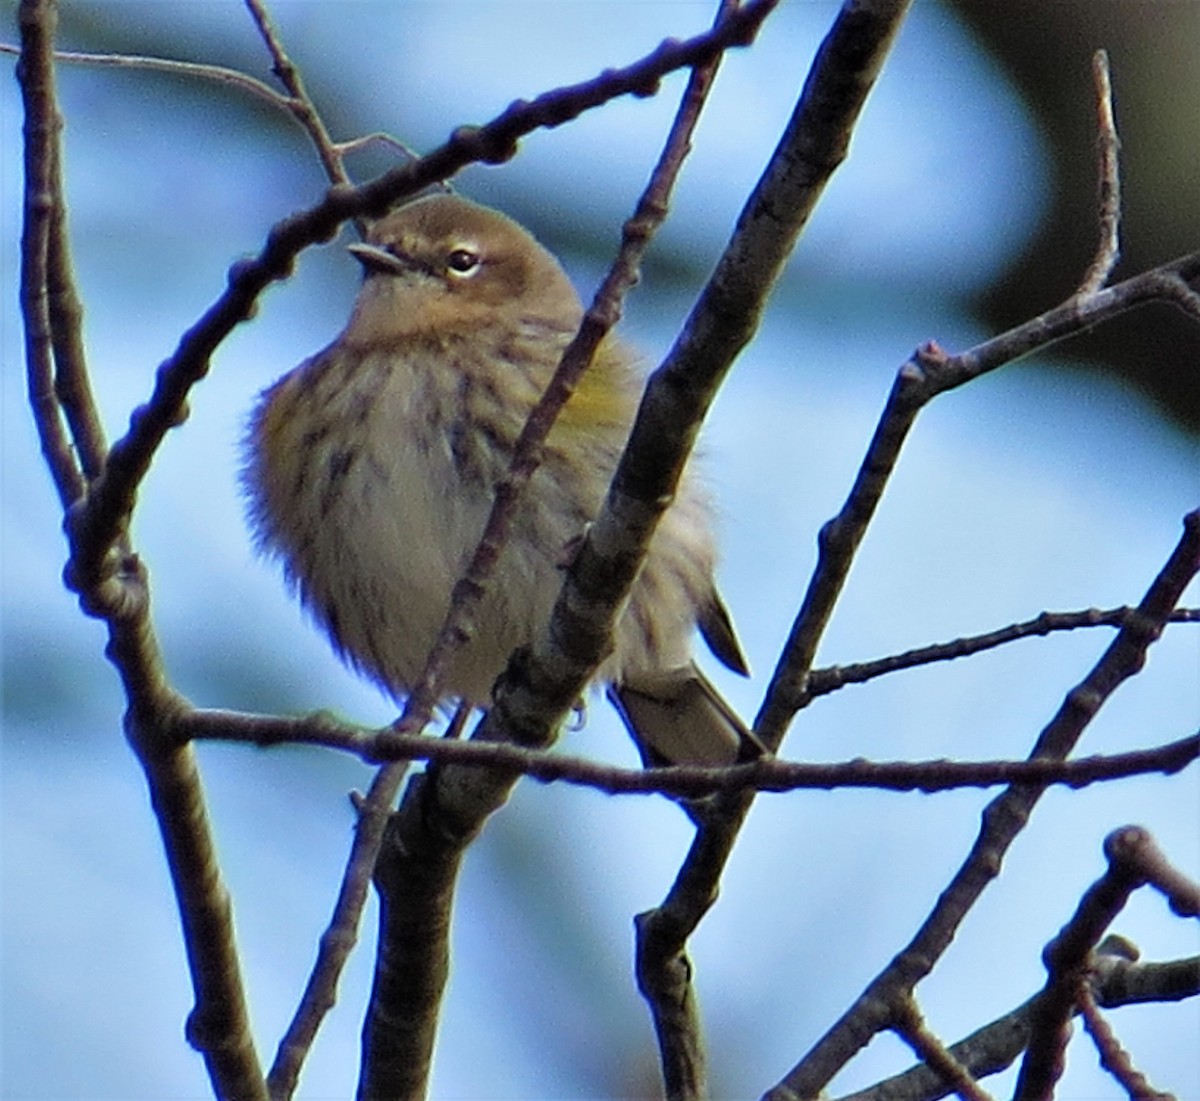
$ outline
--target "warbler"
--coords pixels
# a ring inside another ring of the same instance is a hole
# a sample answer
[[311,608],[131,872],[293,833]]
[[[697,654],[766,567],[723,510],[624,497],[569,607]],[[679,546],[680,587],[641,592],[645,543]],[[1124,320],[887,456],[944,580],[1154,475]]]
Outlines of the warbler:
[[[448,611],[453,587],[475,551],[519,434],[582,319],[581,301],[556,258],[510,217],[453,195],[439,194],[415,200],[375,222],[364,243],[348,246],[365,273],[348,325],[334,341],[265,390],[251,416],[243,474],[250,521],[261,549],[281,560],[286,577],[347,662],[401,699],[417,680]],[[691,659],[695,628],[723,664],[744,675],[747,665],[713,578],[715,554],[709,500],[689,468],[661,521],[615,630],[613,650],[597,672],[648,763],[724,764],[759,754],[761,747]],[[477,620],[479,629],[453,654],[443,683],[444,701],[484,707],[513,650],[531,644],[548,623],[572,550],[598,512],[632,424],[644,380],[632,351],[610,335],[558,418],[519,505]]]

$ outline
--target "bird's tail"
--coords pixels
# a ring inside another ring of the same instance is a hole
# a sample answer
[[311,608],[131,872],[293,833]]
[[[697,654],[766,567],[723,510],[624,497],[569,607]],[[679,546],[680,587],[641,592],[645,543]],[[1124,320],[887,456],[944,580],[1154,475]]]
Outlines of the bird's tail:
[[670,672],[638,676],[633,681],[608,686],[608,697],[622,718],[637,746],[647,767],[675,764],[719,766],[755,759],[768,751],[741,720],[712,684],[693,663]]

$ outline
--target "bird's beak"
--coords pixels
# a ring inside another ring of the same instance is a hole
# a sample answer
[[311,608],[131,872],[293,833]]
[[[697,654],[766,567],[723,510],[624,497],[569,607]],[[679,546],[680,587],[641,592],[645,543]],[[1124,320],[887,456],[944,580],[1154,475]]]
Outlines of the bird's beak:
[[401,258],[390,252],[377,246],[365,243],[352,243],[346,248],[362,266],[367,273],[379,273],[397,275],[410,270]]

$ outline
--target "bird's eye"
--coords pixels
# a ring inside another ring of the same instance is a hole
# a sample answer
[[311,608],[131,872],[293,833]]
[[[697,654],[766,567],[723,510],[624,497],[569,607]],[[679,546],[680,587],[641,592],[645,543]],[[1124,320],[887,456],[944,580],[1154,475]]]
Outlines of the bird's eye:
[[479,254],[467,248],[459,248],[450,252],[447,257],[447,269],[456,276],[468,276],[474,273],[479,267],[481,262]]

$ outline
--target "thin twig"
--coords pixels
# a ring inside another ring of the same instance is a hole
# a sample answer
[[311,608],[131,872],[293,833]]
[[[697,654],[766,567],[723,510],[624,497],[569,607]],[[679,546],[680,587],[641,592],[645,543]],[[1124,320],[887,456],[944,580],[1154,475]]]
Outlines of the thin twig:
[[381,131],[377,131],[366,135],[336,143],[335,148],[344,156],[360,151],[374,144],[381,144],[400,154],[407,160],[416,160],[420,156],[414,149],[392,135]]
[[[933,644],[866,662],[814,669],[808,677],[803,690],[794,702],[797,709],[801,709],[814,699],[852,684],[859,684],[884,675],[933,663],[969,656],[1022,639],[1098,626],[1119,627],[1133,610],[1126,606],[1104,610],[1096,609],[1068,612],[1043,612],[1032,619],[978,635],[961,637],[948,642]],[[1179,608],[1167,620],[1172,623],[1200,623],[1200,608]]]
[[914,998],[905,999],[895,1016],[892,1029],[907,1043],[922,1062],[940,1078],[962,1101],[991,1101],[991,1096],[981,1088],[970,1072],[927,1026]]
[[27,389],[43,456],[53,479],[61,504],[66,508],[82,498],[85,488],[85,477],[63,421],[60,398],[55,388],[54,339],[50,286],[51,245],[63,202],[58,149],[62,121],[57,102],[51,48],[57,15],[55,5],[23,2],[18,10],[23,47],[17,67],[25,114],[24,170],[24,220],[21,245],[20,301],[24,325]]
[[[56,62],[88,66],[139,70],[188,79],[204,80],[247,94],[286,114],[309,133],[332,182],[352,182],[344,174],[340,177],[331,172],[327,156],[340,164],[343,157],[374,144],[384,144],[408,160],[416,160],[419,156],[411,147],[392,135],[380,131],[342,141],[332,141],[302,85],[299,92],[289,87],[289,94],[280,93],[262,80],[232,68],[210,63],[199,63],[155,56],[56,50],[53,56]],[[18,55],[21,48],[12,44],[0,42],[0,54]],[[316,127],[312,126],[307,116],[316,114]],[[276,35],[275,45],[281,49]],[[268,23],[274,36],[273,24]]]
[[407,761],[387,765],[377,772],[364,798],[356,804],[358,819],[353,842],[329,925],[320,938],[317,958],[298,1006],[279,1045],[266,1081],[271,1101],[283,1101],[292,1097],[298,1084],[301,1070],[322,1022],[336,1002],[337,988],[346,963],[357,941],[361,917],[368,895],[373,869],[387,821],[407,769]]
[[1089,984],[1083,984],[1078,1001],[1078,1009],[1086,1031],[1092,1039],[1098,1053],[1101,1066],[1110,1073],[1125,1090],[1131,1101],[1175,1101],[1174,1095],[1156,1090],[1142,1073],[1138,1071],[1098,1006]]
[[1121,209],[1119,158],[1119,141],[1114,117],[1111,82],[1107,52],[1102,49],[1094,53],[1092,66],[1097,98],[1098,206],[1099,241],[1096,254],[1076,293],[1080,298],[1092,295],[1105,285],[1120,257],[1120,241],[1119,236]]
[[[71,51],[55,51],[53,56],[56,62],[89,66],[133,69],[180,77],[206,80],[247,93],[273,107],[294,115],[289,97],[280,94],[263,81],[234,69],[214,64],[193,62],[152,56]],[[0,53],[15,54],[20,52],[19,48],[7,43],[0,43]]]
[[287,92],[286,107],[309,136],[331,184],[350,185],[352,181],[345,170],[340,150],[331,137],[315,105],[308,94],[299,71],[284,48],[281,38],[262,0],[243,0],[272,59],[273,71]]

